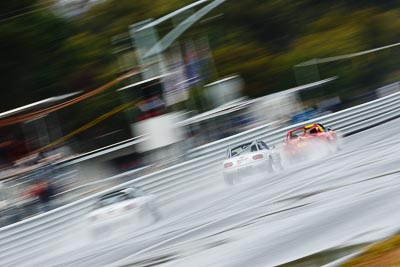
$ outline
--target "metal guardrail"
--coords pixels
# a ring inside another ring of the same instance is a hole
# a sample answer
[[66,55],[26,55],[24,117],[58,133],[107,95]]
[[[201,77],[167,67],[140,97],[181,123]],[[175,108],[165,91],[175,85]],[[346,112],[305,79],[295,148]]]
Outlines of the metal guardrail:
[[[294,127],[302,125],[309,122],[305,122],[285,127],[279,127],[268,124],[203,146],[191,151],[193,159],[141,177],[117,186],[113,189],[129,186],[139,186],[148,192],[156,194],[162,201],[169,201],[183,192],[190,190],[194,184],[208,180],[221,172],[220,162],[225,156],[226,147],[251,139],[261,139],[271,144],[277,144],[283,140],[287,131]],[[16,266],[30,256],[41,252],[57,244],[59,238],[67,234],[69,230],[85,215],[94,200],[98,197],[100,192],[91,196],[48,212],[17,223],[0,228],[0,266]],[[354,133],[388,120],[400,117],[400,92],[338,112],[323,116],[312,120],[320,122],[337,130],[342,134],[346,135]],[[121,175],[129,177],[130,171]]]
[[[249,139],[261,139],[266,141],[271,144],[276,144],[284,140],[286,132],[291,129],[308,123],[309,122],[317,121],[339,131],[345,136],[357,131],[359,127],[364,125],[368,127],[374,124],[374,119],[380,119],[381,114],[389,119],[393,118],[396,114],[399,115],[399,110],[398,112],[400,97],[399,93],[394,93],[392,95],[340,111],[326,115],[307,121],[284,127],[275,127],[270,124],[258,127],[242,133],[220,140],[210,143],[194,149],[190,152],[193,157],[203,156],[218,151],[219,153],[224,152],[227,147],[238,144]],[[366,121],[367,119],[372,121]]]

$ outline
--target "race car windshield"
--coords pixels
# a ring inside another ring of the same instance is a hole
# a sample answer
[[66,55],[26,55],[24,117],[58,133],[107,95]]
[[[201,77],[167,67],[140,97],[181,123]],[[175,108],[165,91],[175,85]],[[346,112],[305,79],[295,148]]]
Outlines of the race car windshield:
[[296,130],[290,133],[290,137],[291,139],[294,138],[301,136],[304,134],[304,129],[298,129],[300,130]]
[[134,198],[141,197],[145,195],[143,191],[141,189],[137,188],[128,188],[120,192],[124,193],[128,195],[132,198]]
[[252,143],[247,143],[231,149],[231,157],[234,157],[243,154],[249,153],[251,152],[250,148]]
[[307,134],[317,134],[318,133],[318,129],[316,128],[312,128],[307,130]]
[[121,192],[117,192],[119,193],[116,193],[104,196],[96,203],[95,208],[101,208],[107,206],[124,201],[125,200],[129,199],[129,196],[125,193]]

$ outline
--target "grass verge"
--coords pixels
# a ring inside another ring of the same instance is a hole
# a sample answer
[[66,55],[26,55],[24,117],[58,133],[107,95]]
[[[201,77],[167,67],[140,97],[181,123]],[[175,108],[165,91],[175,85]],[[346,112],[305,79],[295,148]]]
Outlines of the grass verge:
[[400,234],[397,234],[392,237],[373,245],[364,252],[352,259],[340,266],[345,267],[378,267],[386,266],[384,267],[400,266]]

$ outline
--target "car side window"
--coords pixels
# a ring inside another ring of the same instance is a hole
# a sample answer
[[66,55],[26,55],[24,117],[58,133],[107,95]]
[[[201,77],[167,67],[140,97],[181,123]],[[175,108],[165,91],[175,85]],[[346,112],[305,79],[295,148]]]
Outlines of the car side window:
[[130,195],[131,194],[124,193],[119,196],[119,201],[123,201],[127,200],[131,198]]
[[253,144],[251,147],[251,152],[253,152],[257,151],[257,147],[256,144]]
[[269,147],[262,141],[260,141],[259,144],[262,150],[269,150]]

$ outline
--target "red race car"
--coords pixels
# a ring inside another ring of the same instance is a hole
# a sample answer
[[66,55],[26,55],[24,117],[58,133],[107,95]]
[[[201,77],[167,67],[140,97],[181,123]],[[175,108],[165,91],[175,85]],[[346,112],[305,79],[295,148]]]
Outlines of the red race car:
[[319,123],[308,124],[308,125],[291,130],[287,133],[285,143],[283,148],[286,156],[290,161],[309,158],[309,156],[317,154],[316,152],[324,152],[322,151],[330,152],[335,151],[339,149],[338,138],[336,132],[331,129],[326,127]]

